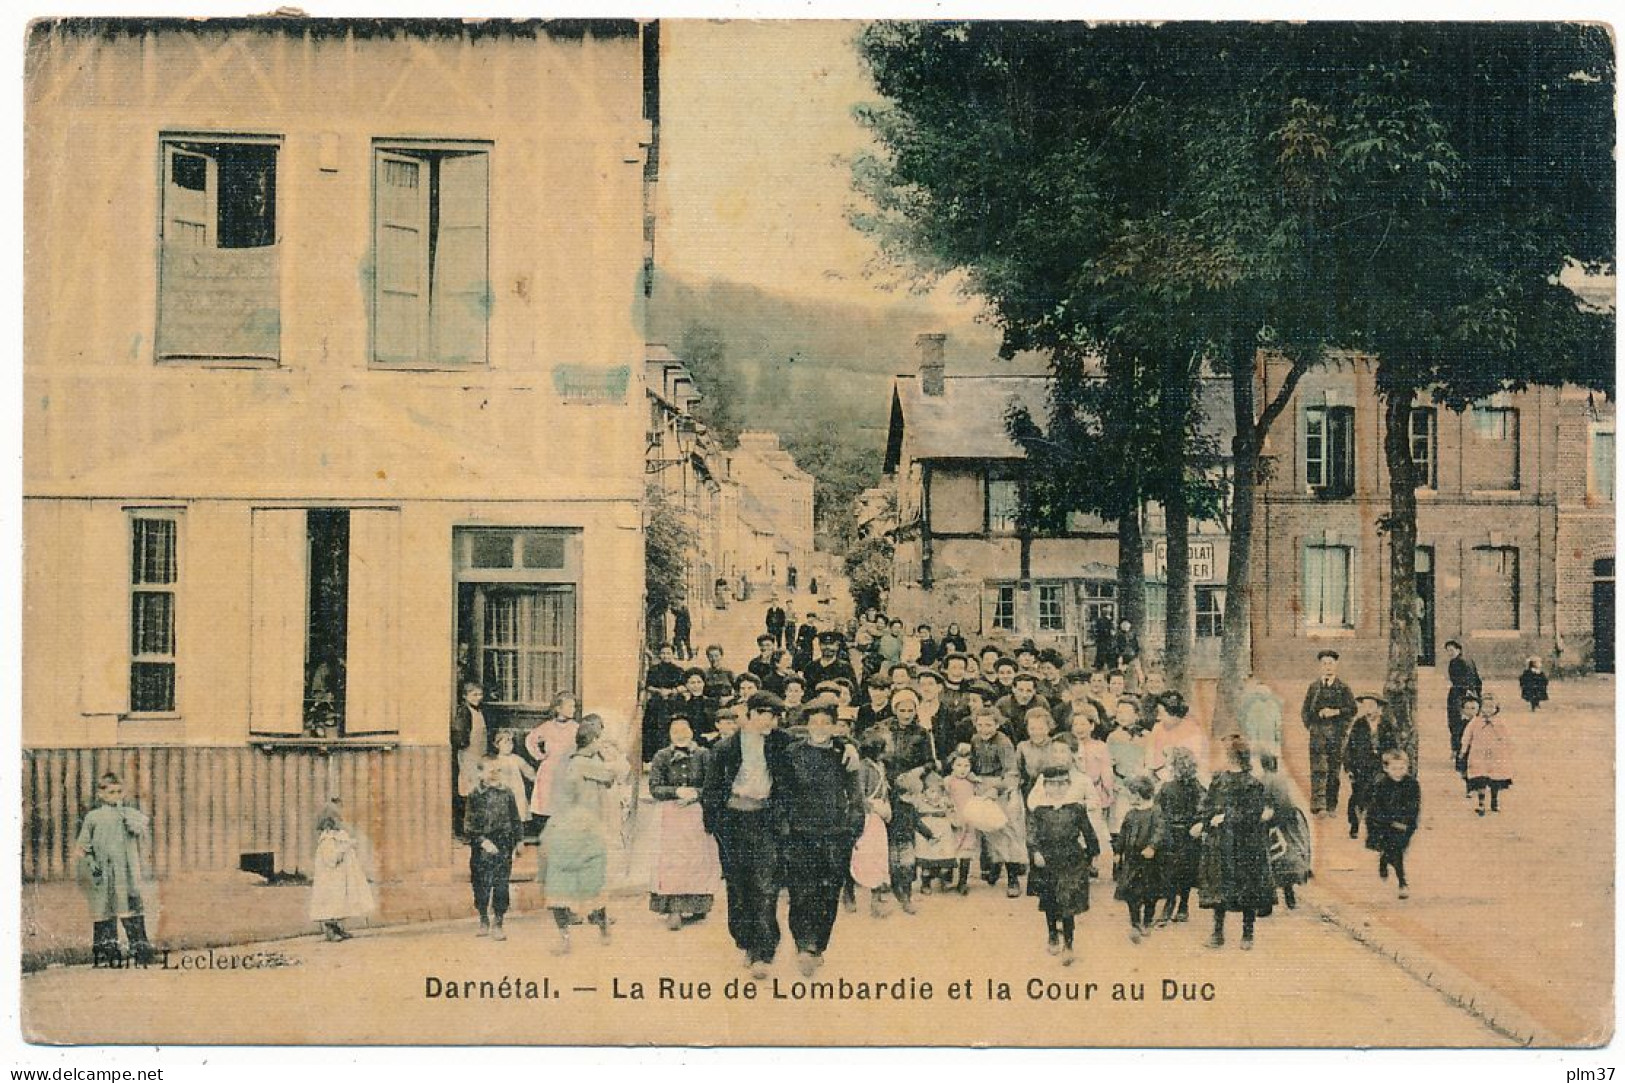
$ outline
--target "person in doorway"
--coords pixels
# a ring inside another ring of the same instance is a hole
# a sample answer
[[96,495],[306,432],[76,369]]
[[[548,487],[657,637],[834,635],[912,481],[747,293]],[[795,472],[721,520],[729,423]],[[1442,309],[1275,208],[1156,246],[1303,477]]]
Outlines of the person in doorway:
[[1348,728],[1358,710],[1351,689],[1338,675],[1339,655],[1332,649],[1323,649],[1317,655],[1322,675],[1306,691],[1301,713],[1303,724],[1308,732],[1311,770],[1311,813],[1316,816],[1329,816],[1335,813],[1339,804],[1341,753]]
[[477,787],[478,762],[490,752],[490,732],[483,710],[485,695],[483,687],[475,681],[468,681],[462,686],[462,699],[452,716],[450,741],[453,750],[454,802],[454,823],[462,825],[467,796]]

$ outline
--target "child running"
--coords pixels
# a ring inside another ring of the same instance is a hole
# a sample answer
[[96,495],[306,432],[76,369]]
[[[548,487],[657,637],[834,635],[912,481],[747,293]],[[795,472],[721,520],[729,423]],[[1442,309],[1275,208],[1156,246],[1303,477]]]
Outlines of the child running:
[[1396,875],[1399,899],[1409,898],[1404,858],[1419,821],[1420,791],[1417,780],[1409,775],[1409,760],[1403,751],[1392,749],[1383,754],[1383,775],[1373,784],[1370,805],[1366,821],[1366,847],[1379,853],[1378,873],[1385,880],[1391,867]]

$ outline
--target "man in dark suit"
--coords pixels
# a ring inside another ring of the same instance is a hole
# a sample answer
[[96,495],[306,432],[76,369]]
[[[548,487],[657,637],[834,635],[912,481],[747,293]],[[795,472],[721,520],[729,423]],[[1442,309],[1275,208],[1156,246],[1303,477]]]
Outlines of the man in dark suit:
[[759,692],[751,696],[739,731],[715,743],[700,798],[706,830],[716,838],[727,894],[729,932],[757,980],[767,978],[781,935],[777,914],[781,841],[786,819],[785,806],[790,790],[788,748],[792,739],[778,727],[785,711],[783,701],[770,693]]
[[1309,686],[1302,706],[1302,721],[1308,731],[1311,769],[1311,812],[1318,816],[1332,816],[1336,811],[1339,803],[1341,755],[1349,727],[1358,709],[1351,688],[1337,676],[1339,656],[1335,650],[1324,649],[1317,655],[1321,668],[1321,677]]
[[797,950],[798,967],[804,976],[811,976],[822,963],[839,908],[838,903],[851,866],[853,846],[863,827],[866,812],[860,783],[858,754],[854,744],[836,736],[836,713],[834,707],[822,702],[805,711],[806,736],[785,748],[786,780],[782,805],[785,815],[784,856],[789,902],[789,928]]
[[1467,718],[1463,717],[1462,705],[1467,695],[1482,697],[1482,682],[1475,664],[1464,656],[1462,646],[1459,641],[1452,639],[1444,644],[1449,657],[1447,669],[1450,686],[1447,696],[1447,717],[1453,762],[1459,754],[1463,734],[1467,724]]
[[765,619],[765,634],[773,639],[773,646],[782,646],[787,617],[785,609],[775,599],[767,609]]

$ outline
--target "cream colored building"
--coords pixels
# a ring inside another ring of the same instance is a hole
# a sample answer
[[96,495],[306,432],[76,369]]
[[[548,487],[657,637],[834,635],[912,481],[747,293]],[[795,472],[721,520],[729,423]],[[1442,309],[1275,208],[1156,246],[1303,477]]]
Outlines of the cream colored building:
[[813,561],[814,541],[814,477],[797,466],[790,454],[781,447],[779,433],[760,431],[740,432],[737,449],[731,454],[731,474],[760,500],[769,525],[787,546],[785,576],[789,578],[789,568],[795,568],[800,587],[805,587]]
[[335,795],[373,840],[385,878],[453,859],[449,719],[463,678],[485,683],[492,726],[527,727],[556,690],[578,690],[586,707],[628,725],[637,687],[642,559],[644,286],[652,243],[644,222],[657,52],[653,28],[627,22],[422,23],[269,18],[246,20],[73,20],[35,24],[27,42],[23,749],[26,875],[45,880],[71,871],[71,838],[100,771],[115,769],[152,815],[159,873],[235,868],[246,858],[306,870],[320,803]]

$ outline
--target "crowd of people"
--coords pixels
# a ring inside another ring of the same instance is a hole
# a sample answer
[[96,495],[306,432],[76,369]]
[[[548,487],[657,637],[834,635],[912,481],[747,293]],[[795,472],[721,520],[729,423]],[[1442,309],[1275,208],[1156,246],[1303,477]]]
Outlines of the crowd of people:
[[[839,628],[796,618],[773,603],[753,657],[736,675],[718,644],[705,648],[706,666],[682,667],[668,644],[648,671],[640,732],[646,783],[659,822],[649,905],[674,932],[709,916],[717,893],[725,893],[728,929],[747,966],[762,975],[779,949],[779,897],[789,894],[788,925],[802,972],[820,967],[838,914],[866,896],[871,916],[916,915],[922,898],[1001,888],[1010,899],[1034,898],[1051,953],[1073,962],[1077,920],[1107,881],[1126,913],[1130,941],[1189,920],[1192,895],[1213,914],[1209,945],[1224,946],[1227,914],[1240,913],[1242,949],[1252,948],[1257,918],[1297,905],[1296,888],[1313,876],[1313,822],[1337,815],[1347,774],[1347,828],[1378,854],[1377,873],[1409,897],[1405,855],[1420,818],[1420,790],[1381,694],[1356,694],[1338,674],[1338,652],[1324,649],[1302,705],[1312,781],[1307,802],[1281,769],[1282,701],[1257,681],[1237,701],[1235,732],[1219,740],[1155,668],[1144,668],[1127,624],[1094,668],[1068,667],[1060,653],[1024,642],[1008,655],[994,644],[974,650],[954,624],[939,638],[872,611]],[[468,682],[452,721],[458,830],[466,845],[479,935],[502,941],[514,863],[529,836],[540,841],[536,878],[557,925],[559,954],[571,950],[571,927],[590,923],[609,942],[608,870],[633,757],[607,739],[603,722],[563,692],[525,734],[486,726],[483,688]],[[136,959],[151,955],[145,923],[156,903],[143,852],[147,821],[108,773],[78,836],[97,960],[118,958],[120,922]],[[1509,729],[1458,642],[1449,641],[1447,716],[1452,754],[1478,817],[1497,814],[1513,776]],[[360,840],[333,799],[318,818],[310,915],[330,941],[348,939],[343,923],[376,910]],[[1549,684],[1536,658],[1519,679],[1531,712],[1549,699]]]

